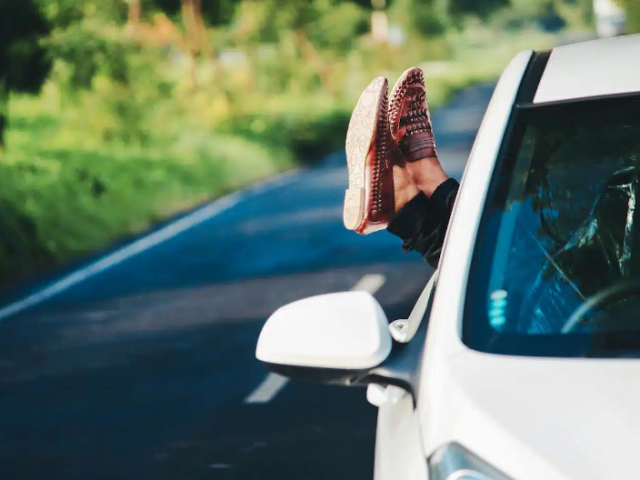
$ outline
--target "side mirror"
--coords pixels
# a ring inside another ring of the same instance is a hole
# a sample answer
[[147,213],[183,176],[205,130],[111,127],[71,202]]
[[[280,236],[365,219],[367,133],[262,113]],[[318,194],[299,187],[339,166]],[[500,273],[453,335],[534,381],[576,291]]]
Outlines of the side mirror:
[[267,365],[272,371],[294,378],[346,384],[356,383],[385,361],[392,351],[392,341],[386,316],[382,308],[373,296],[365,292],[346,292],[316,296],[297,301],[280,308],[268,319],[261,332],[256,349],[256,357]]

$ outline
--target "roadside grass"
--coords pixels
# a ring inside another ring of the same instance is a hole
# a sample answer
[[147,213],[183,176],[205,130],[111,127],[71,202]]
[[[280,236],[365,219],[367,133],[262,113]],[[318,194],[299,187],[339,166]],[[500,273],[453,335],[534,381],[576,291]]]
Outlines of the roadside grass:
[[60,139],[60,120],[39,103],[39,99],[20,97],[12,101],[13,116],[8,138],[9,149],[0,156],[0,206],[2,213],[0,224],[0,283],[22,279],[35,272],[45,271],[70,259],[107,246],[114,240],[141,232],[153,224],[199,203],[217,197],[258,180],[293,167],[293,159],[287,150],[259,144],[238,136],[185,133],[185,139],[170,145],[157,144],[152,147],[92,145],[77,147],[68,139]]

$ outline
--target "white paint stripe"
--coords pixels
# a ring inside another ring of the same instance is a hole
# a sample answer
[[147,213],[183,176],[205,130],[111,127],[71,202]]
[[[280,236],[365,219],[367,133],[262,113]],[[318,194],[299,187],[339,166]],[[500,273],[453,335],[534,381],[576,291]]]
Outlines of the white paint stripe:
[[367,274],[360,279],[351,289],[353,291],[364,291],[369,293],[373,295],[383,286],[386,281],[386,276],[382,274]]
[[233,207],[246,198],[282,186],[295,180],[297,172],[289,172],[273,179],[256,185],[246,190],[233,193],[204,206],[152,233],[139,239],[76,271],[54,282],[48,286],[16,302],[0,309],[0,321],[25,310],[50,298],[136,255],[172,238],[185,231]]
[[[285,387],[289,380],[287,378],[277,374],[269,373],[265,379],[249,396],[244,399],[244,403],[248,404],[252,403],[257,404],[268,403]],[[373,295],[383,286],[386,280],[386,276],[381,274],[367,274],[360,279],[351,289],[353,291],[366,291]]]
[[244,403],[251,404],[258,404],[267,403],[273,399],[277,394],[289,381],[286,377],[273,373],[269,373],[266,378],[244,401]]

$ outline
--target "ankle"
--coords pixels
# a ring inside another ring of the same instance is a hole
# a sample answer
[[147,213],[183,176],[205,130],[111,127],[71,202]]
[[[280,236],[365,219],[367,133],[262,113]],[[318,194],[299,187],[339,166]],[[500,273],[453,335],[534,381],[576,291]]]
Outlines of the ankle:
[[438,158],[436,157],[429,157],[411,163],[407,163],[407,168],[417,187],[421,191],[429,198],[440,184],[441,184],[449,178],[442,168]]
[[398,192],[399,191],[395,192],[395,210],[396,214],[399,211],[408,203],[420,193],[420,190],[413,184],[412,188],[408,188]]
[[413,181],[406,169],[396,166],[393,167],[394,183],[394,193],[395,211],[397,212],[416,196],[420,193],[420,191]]

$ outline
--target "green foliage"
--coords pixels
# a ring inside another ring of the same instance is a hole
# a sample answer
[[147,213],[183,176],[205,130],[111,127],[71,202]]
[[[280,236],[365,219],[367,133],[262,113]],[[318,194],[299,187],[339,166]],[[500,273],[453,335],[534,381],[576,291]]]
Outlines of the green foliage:
[[555,1],[547,0],[543,5],[537,20],[538,24],[543,31],[554,32],[561,30],[566,27],[566,21],[559,15]]
[[[2,157],[0,164],[0,204],[3,214],[0,218],[0,284],[41,272],[61,264],[71,258],[106,246],[115,239],[138,233],[150,225],[190,206],[291,167],[293,163],[287,151],[263,146],[239,137],[215,135],[204,132],[184,132],[171,143],[156,138],[153,146],[140,148],[130,145],[82,145],[82,133],[67,130],[57,110],[44,108],[38,100],[20,97],[15,100],[15,114],[10,136],[11,149]],[[94,111],[93,116],[99,116],[104,112]]]
[[576,0],[576,1],[582,20],[586,25],[593,26],[594,14],[594,9],[593,0]]
[[51,14],[54,25],[60,23],[51,33],[44,44],[48,51],[50,56],[64,66],[66,77],[62,83],[70,92],[74,93],[82,89],[89,89],[95,76],[103,75],[119,83],[126,84],[129,80],[129,58],[136,50],[134,45],[130,38],[123,34],[122,29],[116,22],[98,16],[95,12],[93,3],[85,2],[85,8],[89,13],[68,24],[69,18],[76,13],[73,9],[70,14],[65,11],[60,11],[55,15]]
[[38,4],[51,25],[55,28],[63,29],[88,19],[98,20],[99,22],[116,23],[122,23],[127,19],[128,5],[127,0],[35,0]]
[[636,0],[617,0],[617,2],[625,11],[628,29],[628,33],[640,33],[640,1]]
[[444,34],[447,28],[447,20],[442,11],[434,1],[409,0],[407,10],[411,12],[410,19],[410,23],[420,34],[431,37],[436,37]]
[[536,29],[548,32],[558,32],[562,30],[582,34],[594,30],[593,15],[593,0],[510,0],[511,6],[501,10],[492,15],[490,22],[493,27],[500,30],[506,30],[518,33],[525,29]]
[[446,11],[455,19],[469,15],[476,16],[483,19],[487,19],[492,14],[502,8],[509,6],[510,2],[509,0],[485,0],[481,1],[475,0],[446,0]]
[[39,44],[40,40],[48,35],[50,30],[48,23],[41,13],[36,4],[29,0],[0,0],[0,66],[0,88],[4,87],[10,91],[18,91],[34,93],[38,92],[50,70],[50,63],[43,48]]
[[306,25],[306,30],[312,42],[319,48],[339,52],[348,52],[353,48],[358,38],[369,31],[369,17],[365,9],[351,2],[343,2],[335,5],[331,0],[317,0],[316,5],[316,13],[313,20]]
[[[238,1],[236,0],[203,0],[202,5],[202,11],[203,17],[208,24],[212,26],[221,26],[229,24],[232,21]],[[143,11],[151,11],[158,10],[173,18],[178,18],[181,11],[181,0],[142,0],[141,4]]]
[[220,131],[241,136],[262,144],[272,145],[290,151],[300,164],[313,162],[343,147],[344,141],[344,133],[347,129],[351,112],[347,109],[333,108],[311,113],[300,106],[292,105],[286,110],[271,114],[257,113],[239,116],[220,126]]
[[263,43],[273,43],[278,41],[283,34],[305,28],[310,24],[319,20],[322,14],[322,7],[325,2],[321,0],[316,1],[308,0],[249,0],[240,2],[236,10],[235,25],[235,31],[239,40],[244,43],[250,42]]

